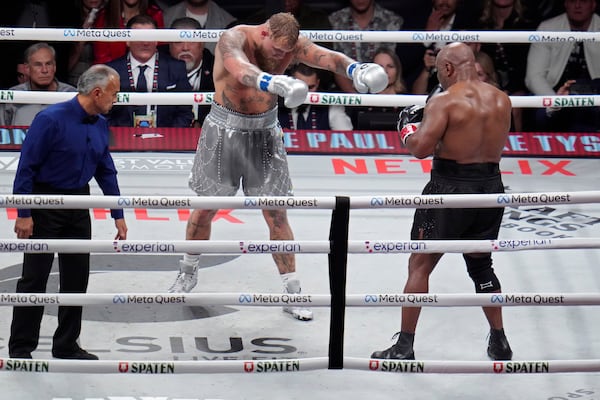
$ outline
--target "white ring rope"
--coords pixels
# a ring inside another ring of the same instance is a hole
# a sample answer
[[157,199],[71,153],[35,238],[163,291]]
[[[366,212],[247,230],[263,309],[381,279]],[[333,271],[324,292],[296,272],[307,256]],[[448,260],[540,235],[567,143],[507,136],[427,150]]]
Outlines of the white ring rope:
[[[551,43],[588,41],[593,42],[600,40],[600,32],[546,31],[363,31],[341,30],[302,30],[301,34],[316,42],[372,42],[421,43],[435,41],[441,41],[448,42],[453,41],[491,43],[501,42],[508,43]],[[193,41],[216,42],[224,31],[220,29],[216,30],[142,29],[87,29],[65,28],[0,28],[0,40],[74,41],[105,41],[109,42],[138,41],[155,41],[170,42]]]
[[[184,294],[164,293],[0,293],[0,306],[43,306],[50,305],[73,306],[108,305],[114,306],[135,305],[176,306],[199,306],[218,305],[241,306],[287,306],[292,305],[316,307],[329,307],[331,296],[327,294],[293,294],[271,293],[222,293],[188,293]],[[346,294],[346,305],[353,307],[464,307],[551,306],[600,306],[600,293],[433,293],[411,294],[397,293],[373,294]]]
[[[326,105],[360,106],[377,106],[381,107],[398,106],[405,106],[417,104],[424,105],[427,95],[403,95],[343,93],[309,92],[304,102],[305,104]],[[117,96],[117,105],[175,105],[190,104],[209,105],[213,98],[213,92],[144,93],[126,92],[120,92]],[[600,95],[567,95],[561,96],[550,95],[546,96],[510,96],[513,107],[528,108],[564,107],[594,107],[600,105]],[[0,103],[31,104],[51,104],[68,100],[75,96],[73,92],[24,91],[19,90],[0,90]]]
[[[330,253],[330,241],[300,241],[296,240],[274,241],[246,240],[124,240],[48,239],[0,239],[0,253],[24,252],[29,253],[79,253],[83,252],[129,254],[166,254],[189,253],[218,254],[277,254],[286,253],[323,254]],[[539,238],[535,239],[460,240],[406,240],[388,239],[348,240],[348,253],[355,254],[439,253],[507,252],[531,250],[570,249],[600,249],[600,238]]]
[[457,373],[480,373],[503,374],[536,373],[558,373],[581,372],[600,372],[600,360],[548,360],[518,361],[459,361],[417,360],[413,361],[403,360],[378,360],[348,357],[344,357],[344,368],[359,370],[398,373],[440,373],[444,374]]
[[[322,357],[278,360],[242,360],[176,361],[150,360],[145,361],[123,360],[53,360],[0,359],[0,371],[43,373],[86,373],[115,374],[179,374],[244,373],[248,374],[281,373],[291,373],[327,369],[328,358]],[[349,369],[376,372],[399,373],[425,373],[452,374],[459,373],[498,374],[600,372],[600,360],[558,360],[504,361],[451,361],[429,360],[379,360],[349,357],[344,357],[344,368]]]
[[60,373],[94,373],[109,374],[113,373],[124,374],[176,374],[201,373],[205,374],[212,373],[267,373],[298,372],[327,369],[328,358],[324,357],[277,360],[219,360],[201,361],[151,361],[95,360],[48,360],[4,359],[0,358],[0,371]]
[[[0,195],[0,208],[54,209],[59,208],[132,208],[183,209],[195,208],[202,209],[335,209],[335,197],[283,196],[247,197],[238,196],[230,197],[166,196],[107,196],[93,195],[89,196],[67,195],[6,195]],[[355,196],[350,197],[350,209],[400,208],[491,208],[509,206],[580,204],[600,202],[600,191],[578,191],[576,192],[540,192],[489,194],[402,195],[392,194],[387,195]]]
[[[0,371],[67,373],[136,374],[239,373],[280,373],[328,369],[329,357],[278,360],[144,361],[104,360],[32,360],[0,358]],[[295,305],[330,306],[331,295],[306,294],[298,295],[262,293],[127,294],[59,293],[2,293],[0,297],[0,306],[55,305],[206,305],[269,306]],[[216,209],[230,208],[251,209],[334,209],[335,198],[310,197],[278,198],[207,198],[143,196],[25,196],[1,195],[0,207],[33,208],[193,208]],[[46,252],[87,251],[128,254],[196,251],[238,253],[312,252],[329,253],[331,243],[323,241],[146,241],[0,240],[0,252],[37,252],[36,248]],[[494,374],[600,372],[600,360],[466,361],[378,360],[344,357],[344,368],[378,372],[415,373],[467,373]],[[565,306],[600,305],[600,293],[540,293],[444,294],[346,294],[346,306],[420,306]],[[301,31],[313,41],[362,42],[411,42],[442,41],[528,43],[600,41],[599,32],[509,32],[487,31],[455,32],[395,31]],[[568,193],[524,193],[500,195],[384,196],[352,197],[351,208],[438,208],[518,206],[540,204],[570,204],[600,202],[600,191]],[[348,253],[393,253],[487,251],[507,251],[560,248],[599,248],[600,239],[552,239],[473,241],[421,241],[365,240],[348,242]],[[224,30],[125,30],[0,28],[0,40],[87,41],[193,41],[216,42]],[[403,106],[425,103],[426,96],[344,94],[315,92],[307,94],[306,104],[358,106]],[[210,104],[214,93],[118,93],[118,104]],[[512,106],[521,108],[568,107],[588,107],[600,104],[600,96],[511,96]],[[72,98],[73,94],[0,90],[0,103],[51,104]]]

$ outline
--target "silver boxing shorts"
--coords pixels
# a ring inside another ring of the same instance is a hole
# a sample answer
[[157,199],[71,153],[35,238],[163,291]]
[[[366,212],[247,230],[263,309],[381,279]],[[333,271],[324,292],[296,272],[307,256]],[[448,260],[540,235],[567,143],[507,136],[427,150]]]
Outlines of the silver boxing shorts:
[[250,196],[289,196],[293,195],[286,154],[283,143],[283,133],[277,118],[277,107],[262,114],[246,115],[228,109],[213,102],[210,111],[203,124],[189,180],[189,187],[200,196],[234,196],[239,189],[241,181],[244,194]]

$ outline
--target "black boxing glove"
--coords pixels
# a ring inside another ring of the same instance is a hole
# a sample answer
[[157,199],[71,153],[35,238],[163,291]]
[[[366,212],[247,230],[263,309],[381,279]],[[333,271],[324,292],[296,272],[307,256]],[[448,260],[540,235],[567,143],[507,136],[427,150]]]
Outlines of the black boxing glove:
[[426,103],[435,95],[439,93],[444,91],[444,88],[440,85],[442,84],[437,84],[430,92],[427,97],[426,99]]
[[397,130],[399,131],[401,140],[404,146],[406,145],[406,141],[408,137],[416,132],[423,118],[424,106],[420,105],[415,105],[406,107],[400,112],[398,121],[397,126]]

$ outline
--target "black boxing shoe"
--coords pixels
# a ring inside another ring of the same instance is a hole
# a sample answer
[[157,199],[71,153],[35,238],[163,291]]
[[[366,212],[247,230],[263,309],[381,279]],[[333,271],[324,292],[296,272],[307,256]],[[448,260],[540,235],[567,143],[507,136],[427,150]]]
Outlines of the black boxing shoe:
[[397,332],[392,338],[392,339],[398,336],[397,343],[387,349],[380,351],[376,351],[372,353],[371,358],[376,359],[389,359],[412,360],[416,359],[415,358],[413,349],[414,335],[415,334],[403,332]]
[[96,360],[100,359],[94,354],[90,353],[83,349],[79,348],[71,353],[63,353],[53,352],[52,354],[54,358],[63,359],[69,359],[92,360]]
[[487,351],[488,356],[493,360],[511,360],[513,354],[503,329],[495,330],[497,329],[490,329],[489,339]]

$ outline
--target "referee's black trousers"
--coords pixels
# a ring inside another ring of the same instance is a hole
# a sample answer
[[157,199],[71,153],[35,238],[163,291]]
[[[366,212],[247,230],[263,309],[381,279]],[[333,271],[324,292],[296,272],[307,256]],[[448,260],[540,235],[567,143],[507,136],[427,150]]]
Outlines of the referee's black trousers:
[[[89,210],[62,210],[32,209],[32,216],[34,224],[32,239],[91,239],[91,223]],[[14,306],[9,345],[9,355],[16,355],[30,353],[37,348],[40,332],[40,326],[44,311],[44,306]],[[58,253],[60,293],[85,293],[88,285],[90,258],[89,253],[77,254]],[[79,348],[77,341],[81,332],[82,306],[58,306],[58,326],[53,336],[52,352],[60,354],[71,354]],[[22,276],[18,281],[16,291],[20,293],[44,293],[52,266],[54,257],[54,253],[25,253],[24,258]]]

